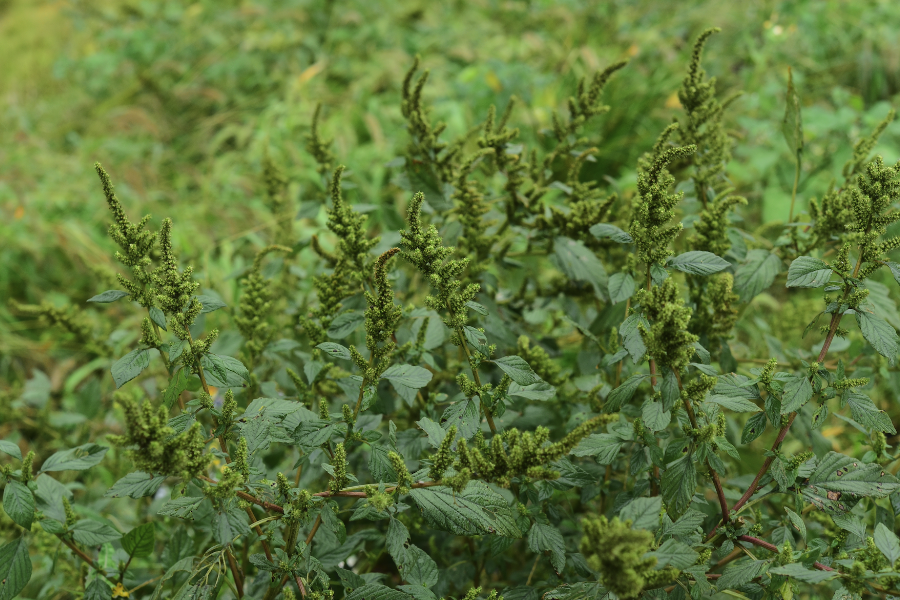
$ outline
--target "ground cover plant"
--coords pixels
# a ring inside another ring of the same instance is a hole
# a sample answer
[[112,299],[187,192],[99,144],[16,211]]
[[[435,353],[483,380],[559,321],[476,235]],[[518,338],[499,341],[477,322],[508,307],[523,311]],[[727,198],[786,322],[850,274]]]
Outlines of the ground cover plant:
[[[3,497],[0,597],[252,598],[525,599],[740,597],[853,597],[900,594],[895,519],[900,503],[893,415],[900,320],[891,294],[900,277],[896,255],[900,162],[874,151],[894,119],[890,111],[849,144],[836,170],[817,156],[792,75],[777,95],[787,185],[786,222],[754,224],[754,194],[735,181],[733,156],[748,152],[727,119],[743,99],[721,91],[704,68],[704,54],[723,38],[712,28],[692,37],[680,84],[671,90],[677,118],[670,124],[656,122],[633,159],[633,181],[596,175],[599,164],[611,169],[622,138],[597,135],[633,65],[617,60],[572,83],[540,136],[519,128],[523,101],[511,97],[453,133],[428,104],[428,55],[409,63],[400,87],[401,153],[379,169],[397,192],[366,198],[366,175],[344,168],[340,149],[323,132],[341,113],[317,106],[295,154],[284,152],[280,141],[262,145],[258,183],[268,219],[245,247],[218,242],[208,251],[182,214],[193,209],[184,197],[162,218],[147,217],[113,170],[96,163],[93,202],[104,207],[116,269],[97,261],[87,294],[70,305],[13,300],[10,312],[48,325],[49,354],[71,361],[59,382],[39,370],[4,394]],[[299,195],[290,156],[302,160],[311,183]],[[168,98],[172,111],[213,109]],[[182,138],[186,157],[198,149]]]

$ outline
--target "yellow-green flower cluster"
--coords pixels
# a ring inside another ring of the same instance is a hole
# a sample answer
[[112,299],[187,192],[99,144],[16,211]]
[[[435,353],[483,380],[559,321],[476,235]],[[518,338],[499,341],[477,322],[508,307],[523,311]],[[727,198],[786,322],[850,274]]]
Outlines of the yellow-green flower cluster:
[[698,341],[698,337],[687,330],[693,313],[680,295],[674,279],[669,277],[660,285],[647,290],[641,290],[636,297],[643,308],[643,314],[650,322],[649,330],[643,323],[639,324],[639,329],[649,354],[658,364],[668,366],[677,372],[687,366],[694,351],[693,344]]

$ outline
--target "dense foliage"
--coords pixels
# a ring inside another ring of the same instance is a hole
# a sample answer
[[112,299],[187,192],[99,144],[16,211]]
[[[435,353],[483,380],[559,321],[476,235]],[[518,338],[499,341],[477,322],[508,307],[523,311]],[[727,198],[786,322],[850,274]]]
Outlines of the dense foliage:
[[[63,384],[39,370],[4,394],[3,497],[0,597],[297,598],[364,600],[677,598],[712,596],[779,598],[900,594],[900,541],[894,531],[900,496],[890,405],[896,394],[900,317],[890,291],[899,279],[900,164],[873,151],[895,116],[891,113],[847,148],[837,171],[813,167],[800,97],[789,74],[779,132],[787,143],[787,222],[752,226],[743,211],[756,194],[731,175],[746,147],[726,124],[740,97],[722,93],[703,67],[703,50],[720,39],[711,28],[694,38],[680,86],[669,93],[678,116],[669,125],[647,118],[649,138],[619,151],[620,136],[598,136],[632,74],[626,61],[614,61],[573,83],[563,108],[547,107],[549,127],[538,135],[521,128],[522,101],[513,96],[469,126],[450,128],[429,104],[429,56],[413,61],[400,85],[401,155],[378,169],[399,193],[369,197],[355,183],[368,178],[342,166],[341,149],[322,132],[341,114],[317,106],[296,154],[263,140],[257,183],[269,219],[240,250],[220,239],[191,261],[181,246],[204,247],[181,216],[193,208],[176,204],[165,219],[148,217],[128,192],[116,194],[118,172],[96,164],[95,204],[104,200],[116,271],[97,260],[89,305],[12,301],[14,314],[48,324],[57,357],[74,352]],[[174,83],[150,60],[141,76],[180,128],[215,114],[250,110],[259,87],[278,84],[249,71],[222,107],[168,94]],[[599,167],[617,169],[625,154],[633,163],[634,182],[604,176]],[[200,156],[189,137],[174,144],[187,160]],[[241,146],[234,129],[223,127],[218,143]],[[299,182],[289,156],[307,164]],[[327,30],[329,7],[314,20]]]

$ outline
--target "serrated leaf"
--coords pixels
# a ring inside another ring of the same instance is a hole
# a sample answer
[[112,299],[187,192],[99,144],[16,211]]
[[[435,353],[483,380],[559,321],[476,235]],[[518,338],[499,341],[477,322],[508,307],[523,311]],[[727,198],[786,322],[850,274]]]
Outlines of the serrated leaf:
[[355,589],[351,593],[346,596],[345,600],[412,600],[412,597],[404,592],[392,589],[381,584],[373,583],[368,583],[365,585]]
[[671,421],[671,415],[670,411],[664,409],[662,402],[653,400],[652,398],[647,398],[642,406],[642,419],[646,427],[655,432],[664,430],[668,426]]
[[475,435],[480,427],[481,415],[477,402],[473,399],[466,399],[454,403],[446,408],[441,418],[441,426],[445,429],[449,429],[449,427],[455,425],[459,434],[464,438],[468,439]]
[[208,384],[216,387],[225,388],[243,387],[250,382],[250,374],[245,365],[239,360],[230,356],[207,353],[201,357],[200,362],[204,370],[205,377]]
[[463,333],[466,340],[470,345],[484,356],[486,357],[490,355],[487,345],[487,338],[484,333],[473,327],[467,325],[463,327]]
[[351,334],[364,322],[365,318],[364,313],[359,311],[349,310],[338,315],[332,322],[327,331],[328,337],[335,339],[343,339],[347,337]]
[[179,368],[172,377],[168,386],[165,390],[163,396],[163,402],[166,407],[171,409],[177,401],[180,394],[189,387],[185,368]]
[[887,358],[890,364],[894,365],[900,346],[900,338],[894,328],[883,319],[867,311],[865,307],[860,307],[855,311],[857,323],[864,337],[878,353]]
[[171,516],[181,518],[192,518],[193,513],[203,501],[205,497],[190,497],[184,496],[167,501],[156,514],[164,516]]
[[830,452],[819,461],[815,469],[801,489],[802,495],[818,508],[833,514],[842,514],[848,512],[863,497],[882,498],[900,490],[900,481],[886,472],[876,463],[866,464],[856,459],[834,452]]
[[721,577],[716,583],[719,590],[734,589],[746,584],[765,573],[769,563],[763,560],[742,559],[728,564]]
[[52,455],[42,464],[40,472],[43,473],[56,471],[73,470],[85,470],[101,462],[109,448],[92,443],[88,443],[68,450],[59,451]]
[[150,320],[162,329],[167,331],[166,323],[166,319],[164,314],[162,310],[157,307],[153,306],[148,309],[148,313]]
[[696,486],[696,468],[692,460],[692,455],[689,453],[668,465],[661,479],[661,487],[663,500],[670,515],[681,515],[686,511],[693,497]]
[[536,553],[541,553],[545,551],[549,551],[551,564],[557,573],[561,573],[565,565],[565,546],[562,534],[557,527],[547,524],[535,522],[529,531],[527,541],[529,549]]
[[404,580],[413,585],[429,588],[435,585],[438,581],[439,575],[437,566],[434,560],[423,550],[417,546],[411,544],[405,551],[403,562],[398,564],[398,568]]
[[763,291],[769,288],[782,269],[782,261],[778,256],[768,250],[754,249],[748,252],[744,261],[736,270],[734,276],[734,289],[739,295],[741,302],[747,302]]
[[806,539],[807,530],[804,522],[801,516],[796,513],[789,508],[785,507],[786,512],[793,528],[801,535],[802,539]]
[[556,388],[548,383],[541,382],[527,386],[521,386],[515,382],[511,384],[508,391],[508,396],[515,396],[538,401],[546,401],[556,397]]
[[0,600],[11,600],[17,597],[29,581],[32,573],[32,565],[28,550],[27,539],[23,536],[0,547]]
[[520,385],[527,386],[543,381],[532,369],[525,360],[518,356],[514,355],[504,357],[491,361],[495,364],[515,382]]
[[606,290],[608,282],[607,275],[602,263],[597,257],[592,250],[588,249],[582,242],[563,237],[557,237],[554,241],[554,254],[561,270],[569,279],[584,281],[591,284],[598,290]]
[[640,314],[632,314],[623,321],[621,326],[619,332],[623,340],[623,345],[635,363],[639,363],[646,352],[646,347],[639,329],[639,325],[643,324],[646,330],[650,328],[650,324],[648,320]]
[[813,392],[809,379],[805,376],[793,376],[784,386],[784,391],[781,402],[781,414],[789,414],[797,411],[812,398]]
[[680,570],[695,564],[699,554],[686,544],[674,539],[668,539],[655,551],[647,553],[645,556],[652,556],[658,560],[654,568],[660,569],[670,565]]
[[400,396],[406,401],[409,406],[412,406],[419,389],[426,386],[431,380],[433,376],[430,371],[422,367],[405,364],[401,365],[393,365],[383,372],[382,378],[389,381]]
[[316,347],[322,350],[330,356],[347,360],[351,359],[351,355],[349,349],[339,344],[331,342],[324,342],[317,345]]
[[88,299],[87,302],[100,303],[109,303],[114,302],[122,298],[129,296],[128,292],[117,290],[107,290]]
[[108,525],[91,520],[85,519],[77,522],[71,528],[74,539],[78,542],[90,546],[97,546],[120,539],[122,537],[120,533]]
[[873,539],[876,546],[884,555],[891,566],[900,558],[900,540],[897,535],[882,523],[878,523],[875,528]]
[[446,435],[446,430],[438,423],[426,417],[415,423],[427,434],[429,442],[434,448],[438,448]]
[[494,534],[506,537],[521,537],[521,533],[516,524],[517,514],[507,503],[505,499],[480,481],[470,481],[466,488],[457,495],[451,488],[440,486],[411,489],[410,494],[426,519],[432,526],[460,535],[477,535]]
[[12,442],[4,440],[0,440],[0,452],[2,452],[17,459],[22,460],[21,450],[18,445]]
[[674,268],[680,271],[696,275],[706,276],[721,271],[729,267],[730,263],[724,259],[712,253],[704,251],[689,251],[669,259],[667,266]]
[[829,280],[832,273],[832,269],[828,264],[821,260],[807,256],[801,256],[794,260],[789,267],[786,286],[791,287],[811,288],[820,287],[826,284]]
[[155,544],[155,525],[151,521],[133,529],[123,536],[121,540],[122,547],[130,556],[137,557],[143,557],[150,556],[153,552]]
[[149,349],[144,348],[134,350],[130,352],[113,364],[111,368],[111,373],[118,389],[129,381],[135,378],[145,369],[149,366],[150,358]]
[[202,305],[201,314],[209,313],[227,306],[226,304],[219,299],[211,295],[202,294],[195,296]]
[[24,484],[18,481],[9,479],[6,484],[3,495],[3,509],[10,518],[17,524],[29,531],[34,518],[35,508],[35,499],[31,490]]
[[714,403],[734,412],[759,412],[761,409],[754,403],[746,398],[740,397],[728,396],[720,394],[713,394],[706,399],[706,401]]
[[484,316],[488,316],[488,312],[487,308],[480,304],[476,302],[472,301],[467,301],[466,304],[467,307]]
[[86,587],[83,600],[112,600],[112,589],[109,583],[101,577],[97,575]]
[[633,243],[633,239],[630,234],[624,231],[615,225],[603,223],[599,223],[592,226],[589,231],[592,235],[598,239],[610,239],[613,241],[624,244],[629,243]]
[[809,569],[800,563],[788,563],[790,564],[770,568],[768,572],[772,574],[780,575],[789,577],[805,583],[814,584],[818,584],[833,578],[839,575],[834,571],[826,571],[815,569]]
[[626,301],[634,295],[635,289],[635,282],[630,273],[615,273],[609,279],[608,287],[611,302],[615,304]]
[[884,411],[877,408],[872,400],[866,395],[853,390],[849,390],[846,396],[854,420],[869,428],[886,433],[895,434],[897,433],[888,414]]
[[758,438],[765,430],[767,422],[767,418],[765,412],[760,412],[750,417],[745,424],[742,433],[741,444],[747,444]]
[[154,476],[150,474],[138,471],[131,473],[120,479],[106,492],[105,497],[128,497],[136,499],[143,497],[154,495],[166,478],[163,476]]
[[608,465],[613,462],[624,444],[621,439],[612,434],[604,433],[600,434],[592,434],[583,439],[571,452],[574,455],[579,457],[588,456],[594,456],[599,464]]
[[621,509],[619,516],[622,521],[628,520],[632,522],[632,528],[637,529],[644,529],[652,532],[656,532],[660,524],[660,513],[662,506],[662,498],[659,496],[648,498],[636,498]]
[[609,413],[616,412],[627,402],[631,400],[641,382],[648,377],[646,374],[634,373],[624,382],[618,387],[609,393],[603,407],[603,411]]

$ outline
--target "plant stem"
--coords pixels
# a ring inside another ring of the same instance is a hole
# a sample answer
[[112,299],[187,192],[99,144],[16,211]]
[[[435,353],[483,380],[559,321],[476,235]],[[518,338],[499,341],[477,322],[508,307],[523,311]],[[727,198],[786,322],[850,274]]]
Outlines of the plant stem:
[[239,570],[232,553],[231,553],[230,549],[226,549],[226,554],[231,572],[233,576],[238,598],[243,598],[244,593],[243,590],[243,581]]
[[80,549],[72,542],[66,539],[60,534],[56,534],[61,541],[65,545],[84,562],[90,566],[108,581],[113,584],[117,583],[106,575],[97,563],[93,559]]
[[799,156],[796,156],[795,176],[793,186],[790,209],[789,216],[789,223],[793,222],[795,203],[797,192],[800,174],[800,170],[801,166],[800,163]]

